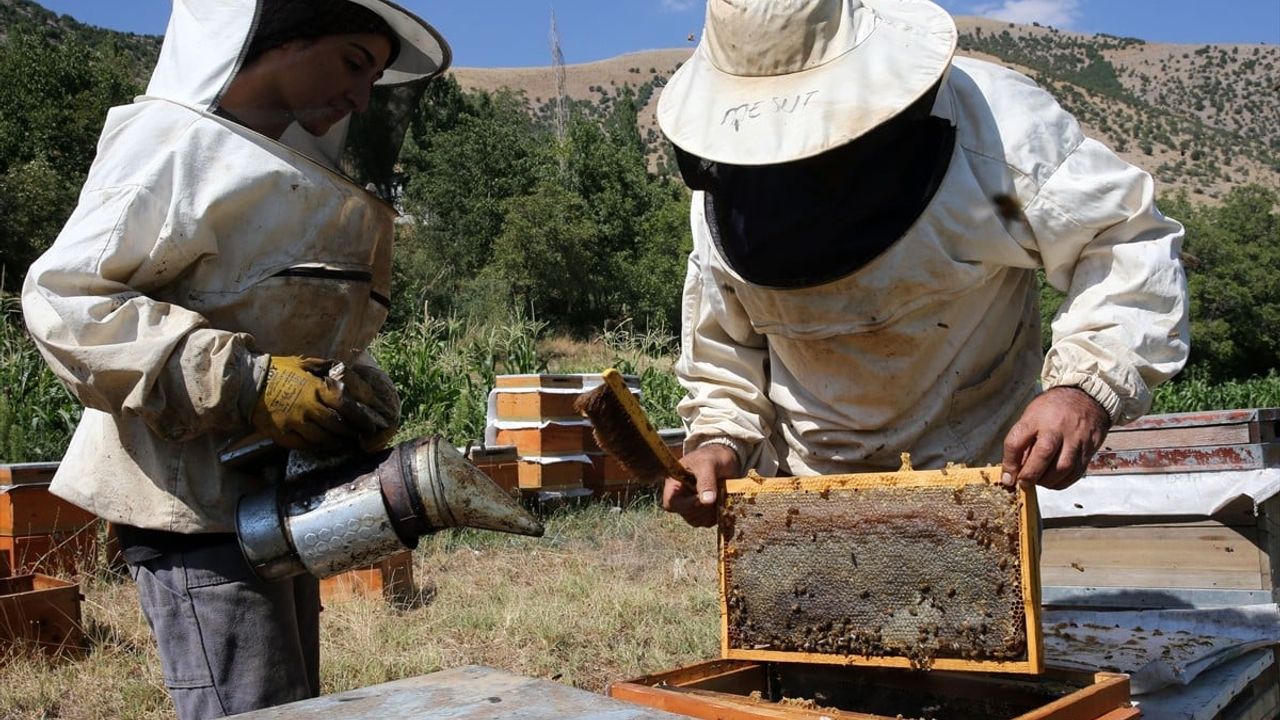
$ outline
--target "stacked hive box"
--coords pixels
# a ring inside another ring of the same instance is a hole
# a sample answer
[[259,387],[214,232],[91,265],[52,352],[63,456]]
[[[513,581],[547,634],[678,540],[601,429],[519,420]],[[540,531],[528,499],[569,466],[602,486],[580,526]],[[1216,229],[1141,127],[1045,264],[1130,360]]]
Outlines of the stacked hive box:
[[57,466],[55,462],[22,464],[0,465],[0,576],[18,575],[37,571],[55,575],[71,574],[96,562],[99,524],[95,516],[49,493],[49,483]]
[[[1046,605],[1120,612],[1176,608],[1179,613],[1198,608],[1261,606],[1279,600],[1280,553],[1280,409],[1247,409],[1149,416],[1127,426],[1113,429],[1082,480],[1064,491],[1042,494],[1045,523],[1041,567]],[[1263,648],[1196,678],[1191,684],[1140,697],[1143,709],[1183,704],[1182,696],[1213,694],[1214,703],[1201,705],[1194,718],[1259,718],[1280,716],[1280,676],[1275,649],[1268,655]]]
[[1150,416],[1111,431],[1084,478],[1066,491],[1046,494],[1044,552],[1041,563],[1047,601],[1070,600],[1075,604],[1133,607],[1236,605],[1272,602],[1276,597],[1277,564],[1280,560],[1280,497],[1266,490],[1280,480],[1279,410],[1247,410]]
[[334,602],[356,597],[382,598],[394,602],[408,602],[418,593],[413,579],[411,551],[406,550],[365,568],[355,569],[320,580],[321,602]]
[[582,488],[588,461],[585,455],[584,436],[585,421],[574,412],[573,403],[583,390],[583,377],[579,375],[498,375],[490,406],[493,411],[490,424],[496,429],[494,444],[515,446],[518,454],[518,487],[523,490],[571,489]]
[[488,447],[482,445],[468,448],[465,455],[474,465],[497,483],[500,487],[513,495],[519,495],[519,477],[518,468],[519,458],[516,446],[512,445],[504,445]]

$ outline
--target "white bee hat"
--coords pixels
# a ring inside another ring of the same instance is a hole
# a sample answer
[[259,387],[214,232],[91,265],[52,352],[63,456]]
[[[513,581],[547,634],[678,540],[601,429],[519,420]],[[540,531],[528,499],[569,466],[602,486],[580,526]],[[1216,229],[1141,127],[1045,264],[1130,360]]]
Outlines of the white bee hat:
[[850,142],[909,107],[945,76],[956,48],[957,31],[950,14],[928,0],[708,0],[704,34],[691,59],[676,72],[661,93],[657,113],[660,126],[671,142],[688,152],[708,160],[737,165],[768,165],[802,159]]

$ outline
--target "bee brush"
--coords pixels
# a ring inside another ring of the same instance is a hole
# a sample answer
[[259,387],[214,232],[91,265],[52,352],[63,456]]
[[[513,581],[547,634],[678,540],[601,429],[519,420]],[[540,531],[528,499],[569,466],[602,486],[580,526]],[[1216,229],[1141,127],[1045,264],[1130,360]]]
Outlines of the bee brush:
[[694,476],[678,462],[663,442],[652,424],[616,369],[611,368],[602,373],[603,384],[579,397],[574,404],[575,410],[591,420],[594,438],[599,446],[615,458],[640,480],[657,480],[667,477],[674,477],[692,489],[697,485]]

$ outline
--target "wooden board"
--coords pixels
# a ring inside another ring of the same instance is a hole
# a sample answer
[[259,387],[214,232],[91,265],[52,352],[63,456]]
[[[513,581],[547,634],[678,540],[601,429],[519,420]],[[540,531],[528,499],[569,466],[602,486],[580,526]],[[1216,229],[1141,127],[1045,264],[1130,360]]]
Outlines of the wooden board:
[[1060,586],[1193,588],[1271,589],[1272,584],[1269,559],[1259,545],[1258,529],[1254,527],[1231,527],[1209,520],[1204,521],[1103,527],[1086,526],[1046,528],[1042,537],[1041,576],[1044,585]]
[[1273,441],[1268,443],[1105,451],[1097,453],[1089,465],[1087,473],[1091,475],[1190,472],[1207,472],[1237,470],[1253,470],[1272,467],[1280,467],[1280,442]]
[[1280,408],[1247,408],[1185,413],[1157,414],[1147,415],[1124,426],[1113,429],[1112,433],[1130,432],[1154,429],[1199,427],[1238,424],[1274,424],[1280,421]]
[[[881,668],[722,660],[715,660],[610,685],[610,696],[693,717],[708,720],[876,720],[921,716],[921,704],[952,703],[936,717],[979,717],[961,711],[965,708],[986,720],[1128,720],[1139,715],[1129,704],[1129,687],[1126,675],[1106,673],[1090,674],[1051,669],[1038,676],[1009,676],[935,671],[927,673]],[[1001,704],[1006,712],[997,714],[995,706]]]
[[640,705],[631,704],[548,680],[524,677],[482,666],[466,666],[329,695],[235,716],[241,720],[491,720],[498,718],[515,718],[525,720],[682,720],[678,716]]
[[41,483],[46,484],[51,482],[59,466],[58,462],[39,462],[33,463],[0,464],[0,486],[11,485],[34,484]]
[[500,388],[550,388],[581,389],[583,385],[583,376],[575,374],[519,374],[515,375],[498,375],[495,379],[495,387]]
[[0,580],[0,653],[13,649],[35,649],[51,654],[81,655],[88,646],[81,624],[79,585],[40,574],[29,574]]
[[[998,489],[999,467],[793,478],[748,478],[728,481],[719,523],[722,656],[730,659],[857,665],[904,668],[922,665],[940,670],[1036,673],[1043,668],[1040,610],[1036,504],[1033,491],[1018,490],[1000,503],[1013,508],[1010,529],[987,528],[988,519],[972,515],[954,522],[941,514],[958,512],[963,499]],[[881,644],[881,628],[869,629],[867,590],[856,596],[857,578],[880,572],[894,575],[887,593],[901,604],[885,610],[891,615],[873,622],[897,628],[884,634],[897,637],[905,626],[917,621],[922,638],[913,649],[917,654],[860,653],[853,648],[899,646],[904,640]],[[949,590],[939,586],[933,569],[890,553],[916,553],[912,558],[938,560],[935,529],[951,538],[949,546],[969,559],[996,562],[996,541],[1016,544],[1015,556],[1000,559],[1000,573],[992,572],[990,581],[967,575]],[[882,522],[851,515],[827,526],[812,525],[813,508],[833,503],[856,503],[872,494],[895,494],[899,502],[913,491],[938,497],[906,514],[890,508]],[[997,633],[1017,633],[999,652],[977,651],[979,635],[986,639],[988,625]],[[782,650],[772,646],[782,624],[783,594],[795,584],[785,634],[796,636]],[[987,596],[998,599],[981,606],[988,619],[956,616],[956,610]],[[774,523],[766,541],[743,536],[744,526]],[[899,536],[899,524],[920,541],[903,541],[892,551],[883,546],[885,538]],[[857,547],[852,558],[831,556],[835,551],[846,555],[850,541]],[[791,552],[791,559],[775,560],[775,547]],[[889,535],[856,539],[858,533],[885,532]],[[748,579],[746,588],[730,576],[737,573]],[[964,644],[966,657],[946,648]],[[831,573],[839,566],[848,566],[839,578]],[[833,646],[816,652],[807,648],[825,644]],[[801,634],[819,639],[815,642],[802,641]]]
[[96,522],[96,516],[52,494],[47,483],[34,482],[9,487],[0,493],[0,535],[20,536],[79,530]]

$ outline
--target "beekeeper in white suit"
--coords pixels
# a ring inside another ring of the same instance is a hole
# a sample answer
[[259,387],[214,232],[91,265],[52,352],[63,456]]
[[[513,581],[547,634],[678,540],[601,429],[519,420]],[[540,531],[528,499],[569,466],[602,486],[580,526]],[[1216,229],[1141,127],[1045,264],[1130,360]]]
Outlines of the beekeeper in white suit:
[[[1088,137],[1050,95],[1020,74],[990,63],[954,57],[958,31],[946,11],[925,0],[710,0],[701,44],[662,91],[657,115],[692,189],[693,244],[683,295],[682,352],[676,370],[689,395],[679,407],[688,428],[685,463],[699,479],[696,493],[668,479],[663,504],[697,526],[713,524],[717,481],[755,468],[763,474],[827,474],[899,468],[901,452],[909,452],[916,467],[1002,462],[1004,480],[1062,488],[1078,479],[1111,425],[1134,420],[1150,408],[1152,387],[1179,372],[1188,353],[1186,283],[1178,258],[1183,228],[1155,210],[1152,178]],[[1041,353],[1036,269],[1068,296],[1052,326],[1052,348]]]
[[[31,267],[23,292],[24,318],[45,359],[87,408],[52,485],[54,492],[115,524],[159,648],[166,683],[182,719],[220,717],[318,694],[318,585],[312,576],[276,583],[258,582],[244,562],[233,533],[236,499],[266,482],[263,474],[220,466],[220,450],[255,431],[288,448],[335,451],[385,442],[398,422],[398,400],[389,381],[365,350],[387,316],[394,209],[365,186],[385,177],[404,130],[426,81],[444,71],[451,54],[441,37],[423,21],[382,0],[175,0],[160,58],[145,96],[110,112],[78,206],[53,246]],[[361,113],[375,104],[369,116],[391,125],[357,128]],[[380,142],[377,152],[353,147],[356,136]],[[348,367],[342,383],[328,376],[335,360]]]

